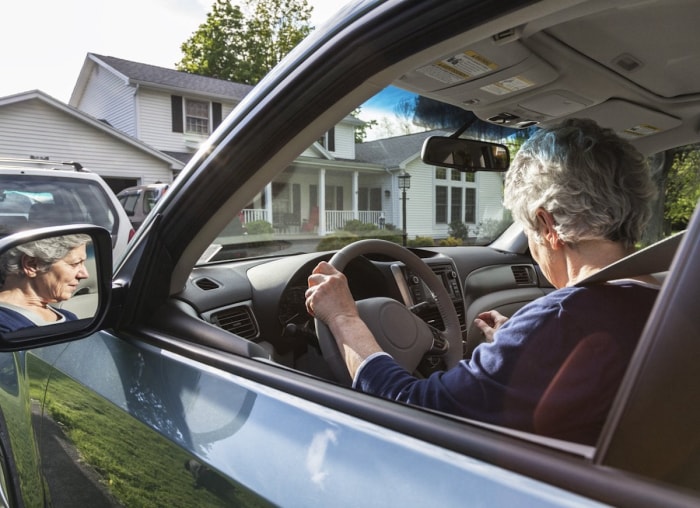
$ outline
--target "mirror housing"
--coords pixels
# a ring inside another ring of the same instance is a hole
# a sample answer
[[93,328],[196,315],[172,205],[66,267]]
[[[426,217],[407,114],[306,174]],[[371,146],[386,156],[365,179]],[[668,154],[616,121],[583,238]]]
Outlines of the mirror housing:
[[[88,268],[88,284],[80,287],[66,303],[76,299],[83,299],[85,303],[78,305],[82,312],[70,311],[78,318],[54,324],[28,327],[9,332],[0,332],[0,352],[7,352],[31,349],[66,342],[83,338],[99,330],[110,308],[112,277],[112,245],[110,233],[102,227],[91,225],[70,225],[33,229],[16,233],[0,239],[0,258],[11,249],[26,243],[69,235],[81,234],[88,235],[91,240],[87,245],[88,258],[85,263]],[[6,281],[0,281],[0,292]],[[59,310],[62,305],[55,305]]]
[[424,163],[436,166],[453,168],[464,172],[491,171],[504,172],[509,168],[510,159],[508,148],[504,145],[490,142],[460,138],[436,136],[431,136],[424,141],[421,154]]

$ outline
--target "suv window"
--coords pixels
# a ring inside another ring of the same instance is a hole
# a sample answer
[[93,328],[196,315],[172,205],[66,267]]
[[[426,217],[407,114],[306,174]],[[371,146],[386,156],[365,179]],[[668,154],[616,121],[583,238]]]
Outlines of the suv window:
[[114,234],[117,226],[116,213],[106,197],[102,188],[94,182],[80,179],[36,177],[29,175],[4,175],[0,184],[0,235],[4,236],[25,229],[74,223],[89,223],[101,226]]
[[138,193],[131,193],[129,194],[121,194],[117,197],[120,202],[125,210],[129,215],[133,215],[135,213],[135,209],[138,201],[138,197],[139,197]]

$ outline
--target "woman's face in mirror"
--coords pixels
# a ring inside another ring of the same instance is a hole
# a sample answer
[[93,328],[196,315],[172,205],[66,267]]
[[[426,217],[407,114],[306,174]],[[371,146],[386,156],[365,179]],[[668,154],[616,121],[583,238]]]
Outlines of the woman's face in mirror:
[[86,267],[85,262],[87,258],[86,251],[86,246],[83,244],[69,251],[66,256],[52,264],[48,270],[31,272],[32,267],[26,267],[24,271],[29,270],[28,275],[33,276],[36,294],[46,301],[46,303],[55,303],[68,300],[78,288],[80,281],[84,279],[88,278],[89,274]]

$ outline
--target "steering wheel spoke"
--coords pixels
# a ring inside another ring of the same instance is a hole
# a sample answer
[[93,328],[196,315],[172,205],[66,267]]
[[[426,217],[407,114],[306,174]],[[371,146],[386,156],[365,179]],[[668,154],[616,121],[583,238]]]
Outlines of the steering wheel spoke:
[[448,341],[447,337],[445,337],[442,331],[434,327],[429,325],[430,331],[432,332],[433,340],[432,345],[427,354],[434,355],[445,355],[449,351],[450,345]]
[[[442,282],[424,262],[412,252],[394,243],[382,240],[370,239],[352,243],[339,251],[330,259],[330,264],[341,272],[353,258],[358,256],[373,253],[385,255],[404,263],[410,270],[424,281],[434,296],[445,330],[439,330],[429,325],[417,316],[407,307],[395,300],[388,298],[373,298],[357,301],[360,316],[366,324],[383,350],[392,355],[399,364],[410,372],[414,372],[423,359],[427,356],[440,356],[448,369],[457,364],[462,357],[462,339],[458,316],[453,304]],[[338,382],[350,385],[351,380],[335,339],[326,325],[316,319],[316,328],[322,353]]]

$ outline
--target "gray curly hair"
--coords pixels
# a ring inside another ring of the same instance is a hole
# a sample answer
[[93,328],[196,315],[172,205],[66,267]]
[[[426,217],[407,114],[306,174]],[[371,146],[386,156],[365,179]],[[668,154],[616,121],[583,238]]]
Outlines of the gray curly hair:
[[644,156],[612,130],[599,127],[594,121],[583,119],[570,119],[556,126],[538,131],[522,145],[506,174],[504,205],[511,210],[514,219],[532,234],[536,242],[541,242],[535,211],[541,207],[553,215],[558,235],[563,242],[570,244],[592,239],[608,239],[631,247],[640,240],[645,227],[651,216],[651,204],[657,193]]
[[91,241],[91,237],[86,234],[73,234],[39,240],[22,244],[9,250],[0,257],[0,279],[4,281],[7,275],[18,275],[22,273],[21,262],[23,256],[28,256],[37,260],[37,267],[39,271],[45,272],[57,261],[63,258],[73,249]]

